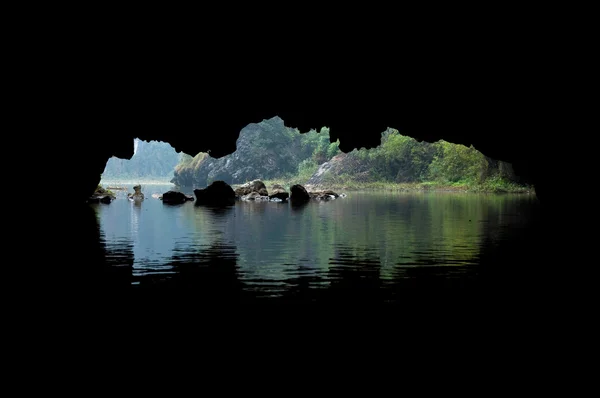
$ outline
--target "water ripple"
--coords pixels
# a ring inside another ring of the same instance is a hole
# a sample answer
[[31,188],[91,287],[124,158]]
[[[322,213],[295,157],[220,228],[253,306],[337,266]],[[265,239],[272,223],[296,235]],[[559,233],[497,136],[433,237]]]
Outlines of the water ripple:
[[325,297],[345,297],[350,292],[364,298],[367,292],[378,298],[395,296],[400,286],[419,286],[457,280],[461,282],[477,280],[484,271],[505,266],[503,261],[494,259],[499,252],[505,258],[520,259],[518,253],[512,258],[505,242],[527,239],[529,203],[513,196],[435,196],[385,195],[356,193],[343,199],[325,203],[310,203],[301,207],[278,203],[241,203],[225,208],[207,208],[188,203],[178,206],[165,206],[153,197],[135,206],[125,199],[118,199],[109,205],[94,207],[100,233],[92,233],[86,250],[101,263],[118,271],[107,275],[135,286],[179,287],[215,297],[279,297],[315,299]]

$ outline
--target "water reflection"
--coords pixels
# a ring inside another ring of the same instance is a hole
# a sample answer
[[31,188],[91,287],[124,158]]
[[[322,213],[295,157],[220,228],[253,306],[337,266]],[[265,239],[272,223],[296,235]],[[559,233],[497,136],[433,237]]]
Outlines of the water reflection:
[[531,238],[532,225],[536,222],[536,202],[525,196],[448,195],[438,194],[365,194],[357,193],[345,198],[323,203],[311,202],[295,207],[291,203],[237,202],[233,207],[198,206],[191,202],[176,206],[163,206],[159,200],[149,198],[137,205],[126,200],[116,200],[110,205],[92,205],[79,234],[91,262],[90,277],[100,284],[149,291],[184,291],[203,300],[233,301],[266,298],[307,301],[362,302],[397,301],[404,292],[456,287],[496,287],[507,285],[524,273],[539,247]]
[[332,282],[328,293],[331,299],[347,301],[357,301],[362,302],[375,300],[380,301],[383,295],[382,287],[383,287],[381,275],[381,260],[375,251],[366,247],[360,248],[342,244],[334,246],[335,253],[330,262],[328,277]]
[[220,241],[216,241],[207,246],[200,246],[191,251],[189,247],[176,248],[169,265],[172,271],[171,275],[159,274],[147,274],[139,278],[139,288],[173,289],[177,294],[193,295],[204,300],[231,301],[237,301],[242,297],[243,285],[238,276],[237,255],[235,246]]
[[309,202],[300,201],[296,201],[290,200],[289,202],[291,210],[293,211],[300,212],[304,210],[309,203]]
[[[96,289],[128,289],[131,285],[131,277],[133,262],[133,251],[134,243],[131,239],[121,236],[112,236],[110,244],[106,244],[106,237],[100,226],[100,218],[98,214],[98,208],[108,205],[100,204],[95,204],[70,209],[72,216],[62,221],[64,230],[70,232],[63,238],[59,248],[53,248],[61,253],[55,259],[60,263],[56,271],[59,275],[60,284],[65,291],[73,289],[88,291]],[[130,223],[122,222],[123,224],[130,225]]]
[[227,205],[219,206],[203,204],[195,204],[196,208],[200,209],[204,209],[205,211],[210,213],[214,216],[219,217],[223,217],[225,216],[233,210],[234,206],[232,205]]

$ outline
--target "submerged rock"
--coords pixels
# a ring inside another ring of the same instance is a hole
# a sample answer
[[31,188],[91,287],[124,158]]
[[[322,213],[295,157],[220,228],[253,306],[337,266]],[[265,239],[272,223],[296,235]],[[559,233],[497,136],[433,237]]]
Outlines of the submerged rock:
[[274,184],[272,188],[271,193],[268,197],[274,202],[276,198],[279,201],[287,201],[290,195],[289,194],[282,186],[278,184]]

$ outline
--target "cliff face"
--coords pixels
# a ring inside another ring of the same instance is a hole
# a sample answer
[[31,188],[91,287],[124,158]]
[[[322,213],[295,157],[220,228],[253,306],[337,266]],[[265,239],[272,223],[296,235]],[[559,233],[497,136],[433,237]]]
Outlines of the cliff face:
[[217,180],[222,180],[230,184],[238,184],[257,179],[267,179],[277,177],[287,173],[292,173],[296,172],[300,157],[300,136],[297,131],[285,126],[283,120],[277,116],[259,123],[252,123],[241,130],[234,153],[218,158],[201,153],[192,160],[177,166],[172,182],[181,186],[195,186],[204,187]]
[[180,156],[168,143],[155,141],[146,142],[142,140],[136,139],[133,144],[134,148],[134,155],[129,159],[121,159],[117,157],[111,157],[107,162],[106,166],[102,175],[103,179],[110,179],[114,180],[119,179],[140,178],[169,179],[173,174],[173,170],[177,164]]
[[361,161],[355,156],[349,156],[349,154],[341,153],[330,160],[320,165],[318,169],[305,184],[312,186],[319,186],[324,185],[331,179],[347,173],[351,173],[355,181],[360,182],[368,182],[374,180],[371,171],[366,163]]

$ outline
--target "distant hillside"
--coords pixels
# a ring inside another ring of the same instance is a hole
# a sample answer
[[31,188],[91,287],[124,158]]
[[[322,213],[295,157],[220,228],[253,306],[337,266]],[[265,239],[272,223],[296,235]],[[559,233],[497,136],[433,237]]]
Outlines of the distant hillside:
[[181,186],[205,186],[216,180],[222,180],[230,184],[238,184],[257,179],[268,179],[294,175],[309,162],[311,167],[311,172],[307,177],[316,169],[317,165],[328,160],[339,152],[337,141],[331,144],[328,128],[322,128],[319,133],[313,130],[301,135],[297,130],[284,125],[284,121],[277,116],[259,123],[251,123],[241,130],[237,143],[237,150],[233,153],[218,159],[213,158],[205,153],[199,153],[194,157],[185,155],[181,156],[181,162],[177,165],[172,182]]
[[146,179],[165,180],[167,183],[173,176],[174,170],[180,159],[180,156],[170,144],[164,142],[154,141],[148,142],[136,139],[133,143],[135,152],[130,160],[111,157],[108,161],[101,179],[116,180]]

